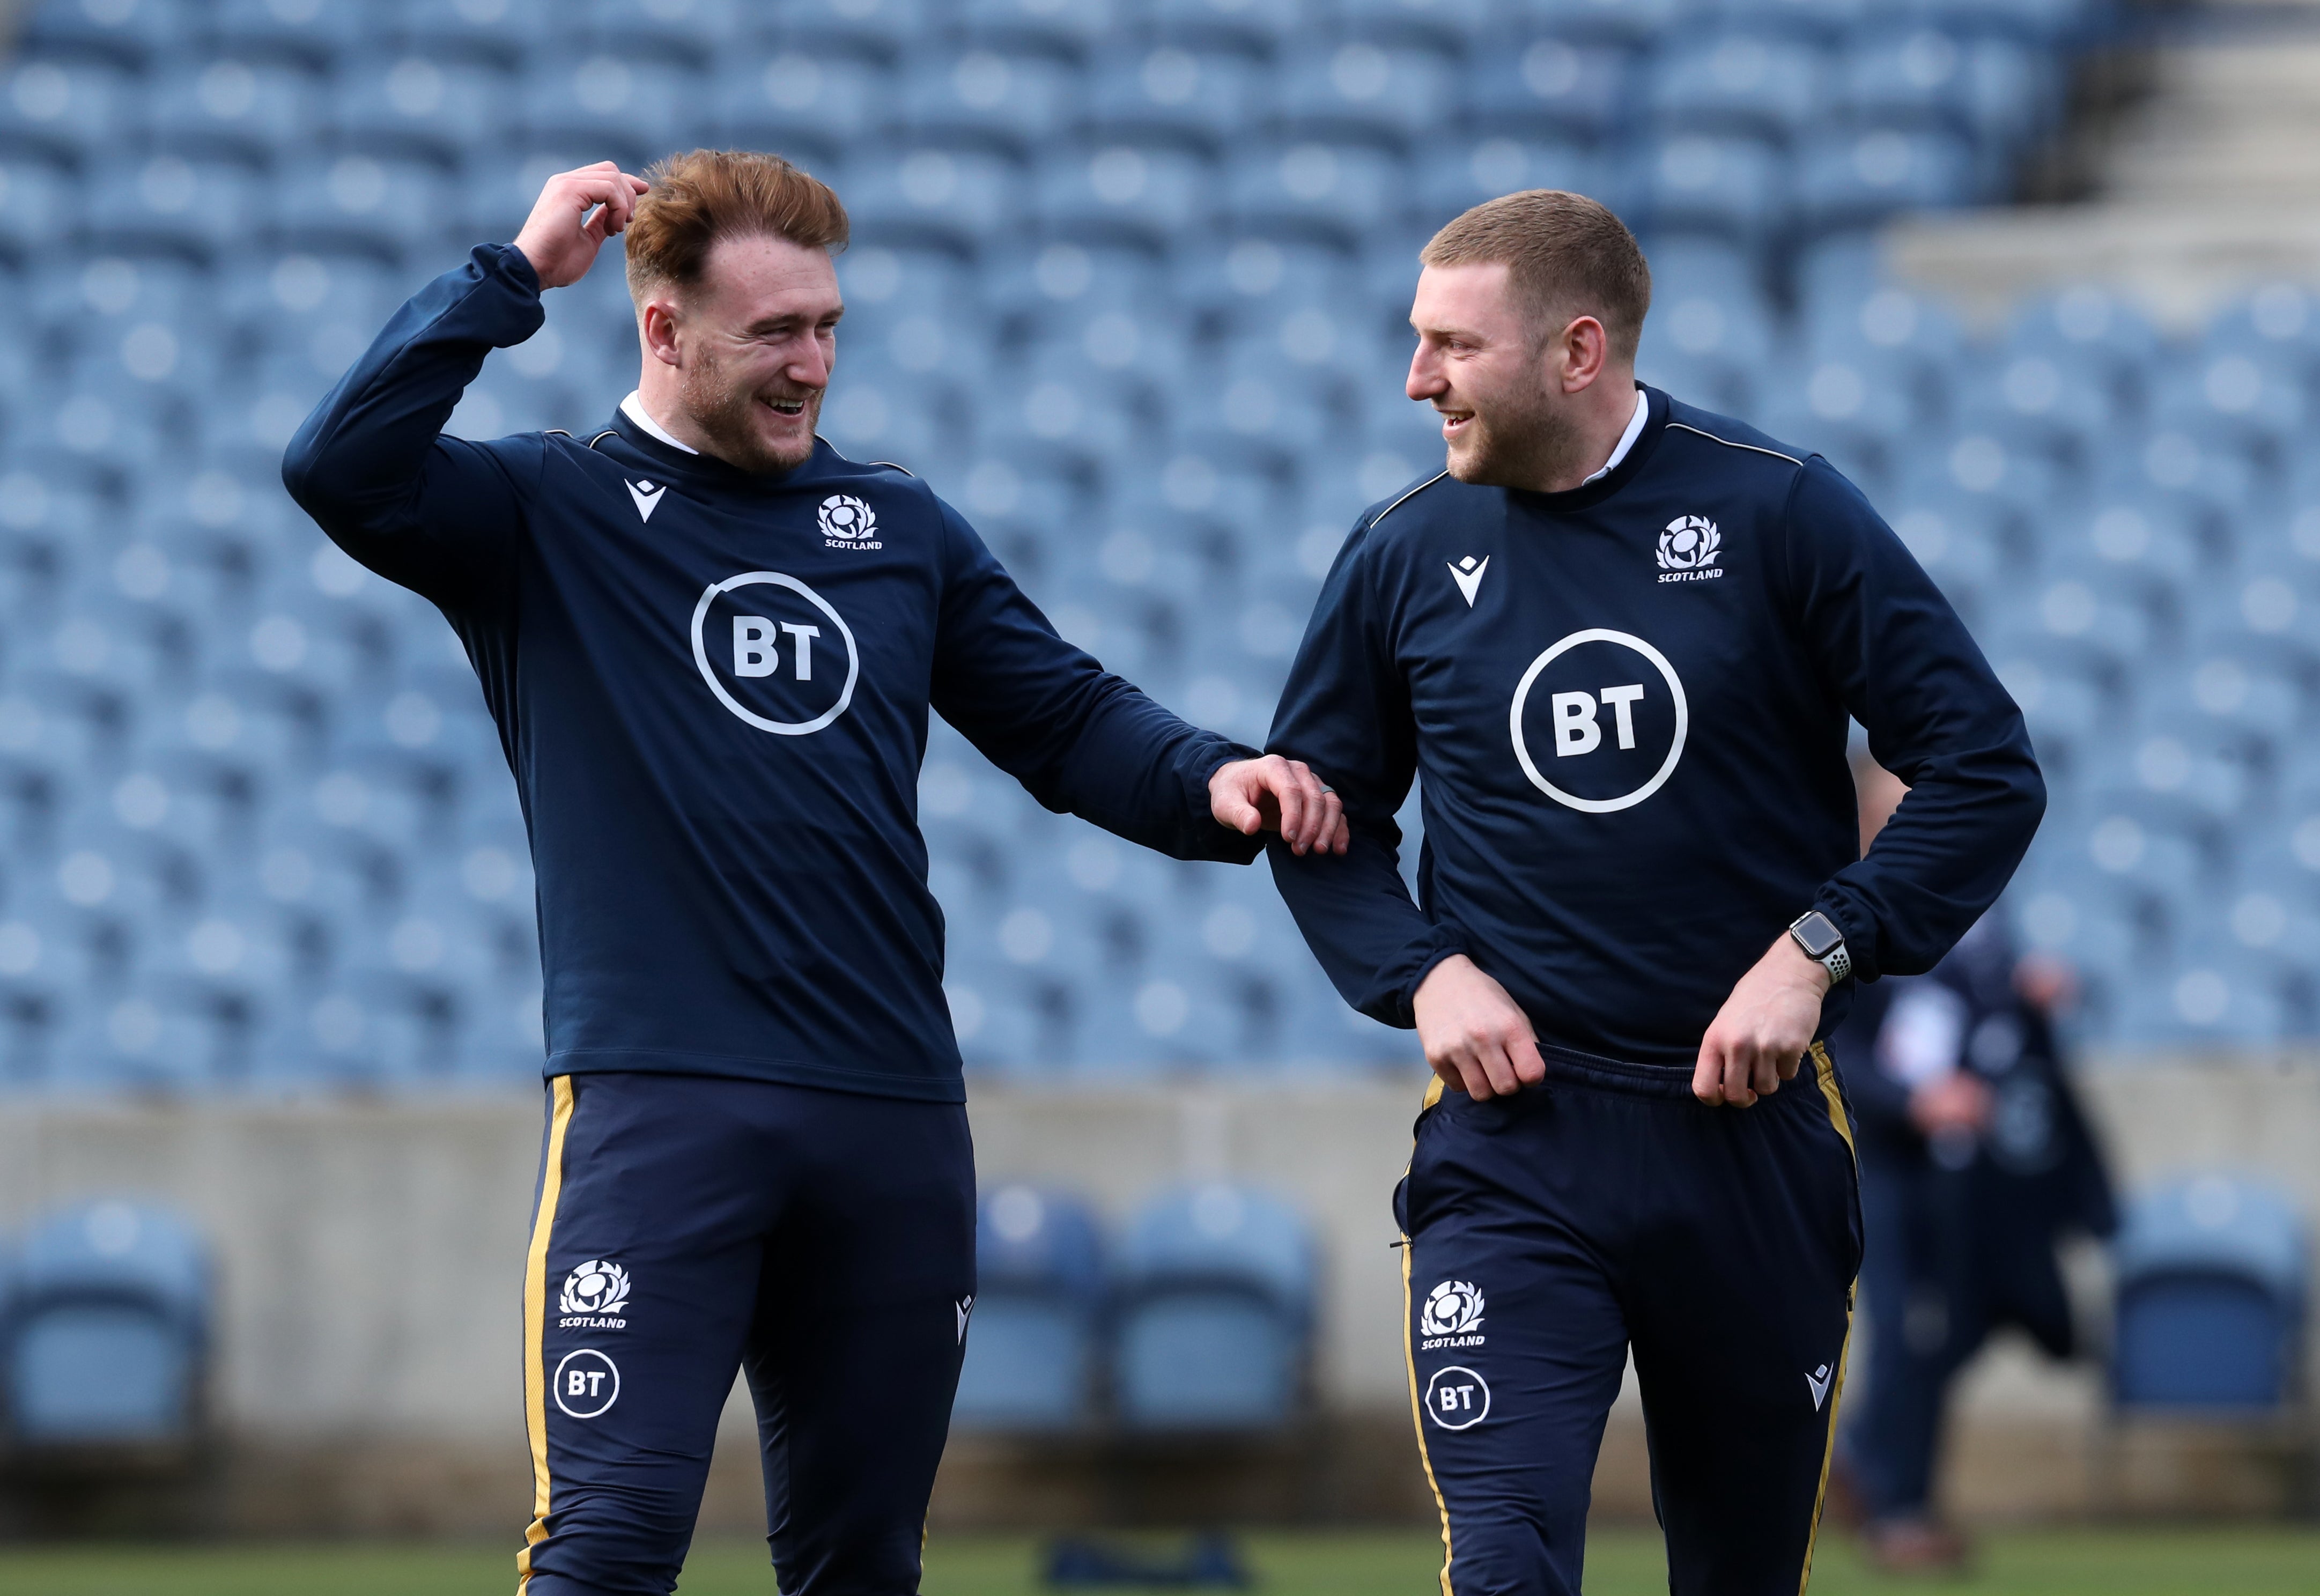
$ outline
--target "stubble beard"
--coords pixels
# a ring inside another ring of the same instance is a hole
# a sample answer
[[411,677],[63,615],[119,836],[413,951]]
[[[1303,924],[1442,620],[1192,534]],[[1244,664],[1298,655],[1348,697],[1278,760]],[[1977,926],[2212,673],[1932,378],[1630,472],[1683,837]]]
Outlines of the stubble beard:
[[1542,491],[1548,483],[1565,480],[1575,472],[1582,443],[1570,420],[1541,393],[1495,395],[1487,409],[1474,402],[1472,417],[1460,438],[1447,447],[1446,469],[1455,480],[1473,485]]
[[815,390],[776,395],[784,398],[803,398],[806,435],[802,443],[784,446],[768,444],[758,427],[759,394],[731,381],[715,358],[704,352],[683,371],[678,402],[711,446],[710,453],[744,471],[761,475],[792,471],[810,459],[824,391]]

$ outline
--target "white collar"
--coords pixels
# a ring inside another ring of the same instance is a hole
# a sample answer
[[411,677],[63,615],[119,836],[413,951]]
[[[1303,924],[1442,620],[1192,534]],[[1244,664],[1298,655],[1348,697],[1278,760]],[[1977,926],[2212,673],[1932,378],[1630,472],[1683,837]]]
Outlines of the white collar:
[[1584,486],[1606,476],[1618,466],[1635,444],[1645,426],[1648,416],[1648,394],[1642,387],[1637,386],[1634,412],[1620,438],[1605,464],[1579,485]]
[[[689,455],[697,455],[700,451],[675,438],[651,418],[643,405],[639,390],[634,390],[620,403],[620,411],[657,441]],[[1631,438],[1635,429],[1630,428]]]

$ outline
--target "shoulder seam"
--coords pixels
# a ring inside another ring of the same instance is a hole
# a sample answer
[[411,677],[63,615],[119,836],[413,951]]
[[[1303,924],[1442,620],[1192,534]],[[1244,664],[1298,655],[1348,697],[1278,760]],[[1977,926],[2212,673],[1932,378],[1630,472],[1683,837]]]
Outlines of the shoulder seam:
[[1785,460],[1801,468],[1806,465],[1805,461],[1778,450],[1744,443],[1726,439],[1683,422],[1671,420],[1665,424],[1668,429],[1686,431],[1728,448],[1761,453]]
[[1369,521],[1369,525],[1373,530],[1404,502],[1448,476],[1446,468],[1432,477],[1415,485],[1395,499]]
[[617,435],[617,429],[606,429],[592,437],[585,446],[592,452],[606,438]]
[[915,474],[895,462],[881,460],[865,462],[868,466],[893,469],[908,477],[915,479]]

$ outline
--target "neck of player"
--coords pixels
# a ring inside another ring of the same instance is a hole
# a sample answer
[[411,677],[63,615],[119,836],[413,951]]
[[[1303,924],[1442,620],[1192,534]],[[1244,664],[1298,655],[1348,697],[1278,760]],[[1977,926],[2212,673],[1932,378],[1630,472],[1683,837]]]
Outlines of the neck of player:
[[1604,370],[1600,377],[1568,398],[1566,447],[1541,464],[1540,480],[1531,485],[1536,492],[1563,493],[1576,490],[1610,471],[1632,446],[1648,413],[1647,395],[1635,382],[1632,371]]

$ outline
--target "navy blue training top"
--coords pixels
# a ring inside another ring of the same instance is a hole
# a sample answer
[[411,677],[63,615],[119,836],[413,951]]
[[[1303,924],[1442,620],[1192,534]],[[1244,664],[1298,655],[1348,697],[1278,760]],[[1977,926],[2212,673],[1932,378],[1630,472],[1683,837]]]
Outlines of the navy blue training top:
[[[1529,493],[1431,478],[1364,513],[1339,555],[1296,657],[1269,747],[1309,763],[1344,795],[1354,834],[1350,855],[1321,864],[1272,850],[1276,880],[1307,939],[1346,1001],[1382,1021],[1409,1027],[1416,986],[1440,959],[1463,951],[1509,989],[1544,1042],[1641,1064],[1688,1066],[1728,992],[1795,918],[1817,906],[1844,930],[1859,978],[1926,971],[1991,904],[2020,860],[2044,810],[2044,788],[2019,713],[1944,597],[1860,494],[1824,460],[1648,389],[1649,419],[1627,456],[1606,476],[1565,494]],[[1913,789],[1863,860],[1847,757],[1848,715],[1867,728],[1871,753]],[[1397,868],[1397,810],[1418,775],[1425,834],[1414,903]],[[1849,984],[1824,1004],[1824,1036],[1850,1005]]]
[[1248,751],[1179,721],[1057,635],[958,514],[902,469],[848,462],[822,442],[797,469],[761,476],[657,442],[622,415],[593,441],[535,432],[478,444],[440,431],[492,347],[521,343],[544,321],[537,277],[514,248],[488,245],[411,300],[296,434],[283,467],[292,496],[358,562],[436,603],[466,644],[516,777],[536,858],[549,1073],[648,1071],[730,1075],[946,1102],[964,1100],[961,1064],[942,991],[943,915],[929,890],[916,795],[931,707],[1045,803],[1178,857],[1248,862],[1259,847],[1213,821],[1205,783],[1221,763]]

